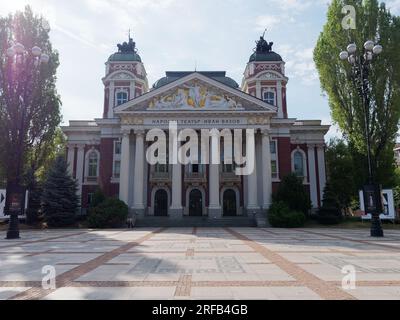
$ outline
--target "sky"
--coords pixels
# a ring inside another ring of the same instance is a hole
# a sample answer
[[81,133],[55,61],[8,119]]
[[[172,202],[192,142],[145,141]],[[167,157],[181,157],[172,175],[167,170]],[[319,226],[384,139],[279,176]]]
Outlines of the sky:
[[[332,124],[327,99],[321,92],[318,76],[313,59],[313,49],[325,22],[330,0],[149,0],[14,0],[0,2],[0,15],[23,9],[28,3],[36,13],[41,14],[49,21],[51,30],[50,35],[54,48],[60,52],[60,66],[57,73],[57,88],[62,100],[63,123],[67,124],[69,120],[89,120],[101,117],[103,108],[103,86],[101,79],[105,72],[105,63],[110,55],[117,50],[116,44],[127,41],[129,28],[147,72],[150,86],[167,71],[206,71],[213,70],[224,71],[240,84],[249,58],[255,46],[255,42],[267,27],[266,40],[274,42],[273,50],[281,55],[286,62],[286,73],[289,78],[287,98],[289,117],[301,119],[321,119],[324,124]],[[394,14],[400,14],[400,0],[389,0],[385,2]],[[337,127],[333,126],[326,137],[327,140],[340,134]]]

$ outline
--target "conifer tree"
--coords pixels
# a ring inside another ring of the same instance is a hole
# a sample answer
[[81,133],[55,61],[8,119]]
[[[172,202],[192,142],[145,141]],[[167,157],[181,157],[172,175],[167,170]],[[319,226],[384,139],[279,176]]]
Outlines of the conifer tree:
[[43,187],[42,200],[42,211],[47,222],[50,226],[57,227],[63,227],[71,225],[74,223],[78,206],[77,185],[76,181],[71,176],[68,171],[68,166],[67,162],[63,156],[58,156],[49,171]]

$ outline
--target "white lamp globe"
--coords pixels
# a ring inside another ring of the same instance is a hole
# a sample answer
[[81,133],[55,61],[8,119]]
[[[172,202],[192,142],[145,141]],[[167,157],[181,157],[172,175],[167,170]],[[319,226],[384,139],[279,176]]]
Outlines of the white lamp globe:
[[377,55],[381,54],[383,50],[383,47],[380,45],[376,45],[375,47],[374,45],[373,52],[376,56]]
[[17,43],[14,45],[14,49],[17,54],[21,54],[25,51],[25,47],[20,43]]
[[349,44],[347,48],[348,53],[353,54],[356,52],[357,48],[356,44],[354,43],[350,44]]
[[339,56],[341,60],[347,60],[349,56],[349,55],[347,51],[342,51]]
[[365,42],[364,46],[365,50],[370,51],[372,51],[374,47],[374,45],[375,45],[373,41],[369,40]]
[[41,48],[40,48],[36,46],[34,46],[31,51],[33,55],[33,56],[37,57],[41,55],[42,51]]
[[48,63],[49,59],[50,59],[49,55],[45,54],[41,54],[40,59],[42,63]]

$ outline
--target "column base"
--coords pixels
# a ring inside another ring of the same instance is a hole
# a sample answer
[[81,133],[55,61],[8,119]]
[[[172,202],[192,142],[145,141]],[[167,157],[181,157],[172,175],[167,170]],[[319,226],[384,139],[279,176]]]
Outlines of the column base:
[[267,211],[270,209],[271,205],[272,204],[265,204],[262,206],[262,210]]
[[209,219],[218,219],[222,218],[223,214],[221,207],[209,207],[208,210],[208,215]]
[[180,208],[170,208],[169,211],[169,217],[172,219],[182,219],[183,217],[183,209],[182,207]]
[[268,217],[268,210],[264,209],[261,210],[255,213],[254,218],[255,216],[256,223],[258,228],[264,228],[271,227]]
[[259,215],[266,212],[264,211],[266,210],[264,210],[259,207],[250,207],[246,208],[246,213],[248,217],[251,217],[256,218],[258,214]]
[[141,217],[141,218],[145,216],[145,209],[143,208],[131,208],[130,213],[130,215],[136,215],[137,217]]

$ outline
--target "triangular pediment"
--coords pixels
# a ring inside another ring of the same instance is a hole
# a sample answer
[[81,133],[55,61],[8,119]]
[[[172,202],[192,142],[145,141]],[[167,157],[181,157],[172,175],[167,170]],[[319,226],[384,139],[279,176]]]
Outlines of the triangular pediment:
[[149,92],[115,108],[115,114],[121,114],[135,112],[158,112],[179,111],[186,112],[217,111],[229,111],[233,112],[238,111],[257,111],[269,113],[277,113],[277,108],[255,97],[241,91],[228,86],[220,82],[196,72],[190,74],[175,81]]

